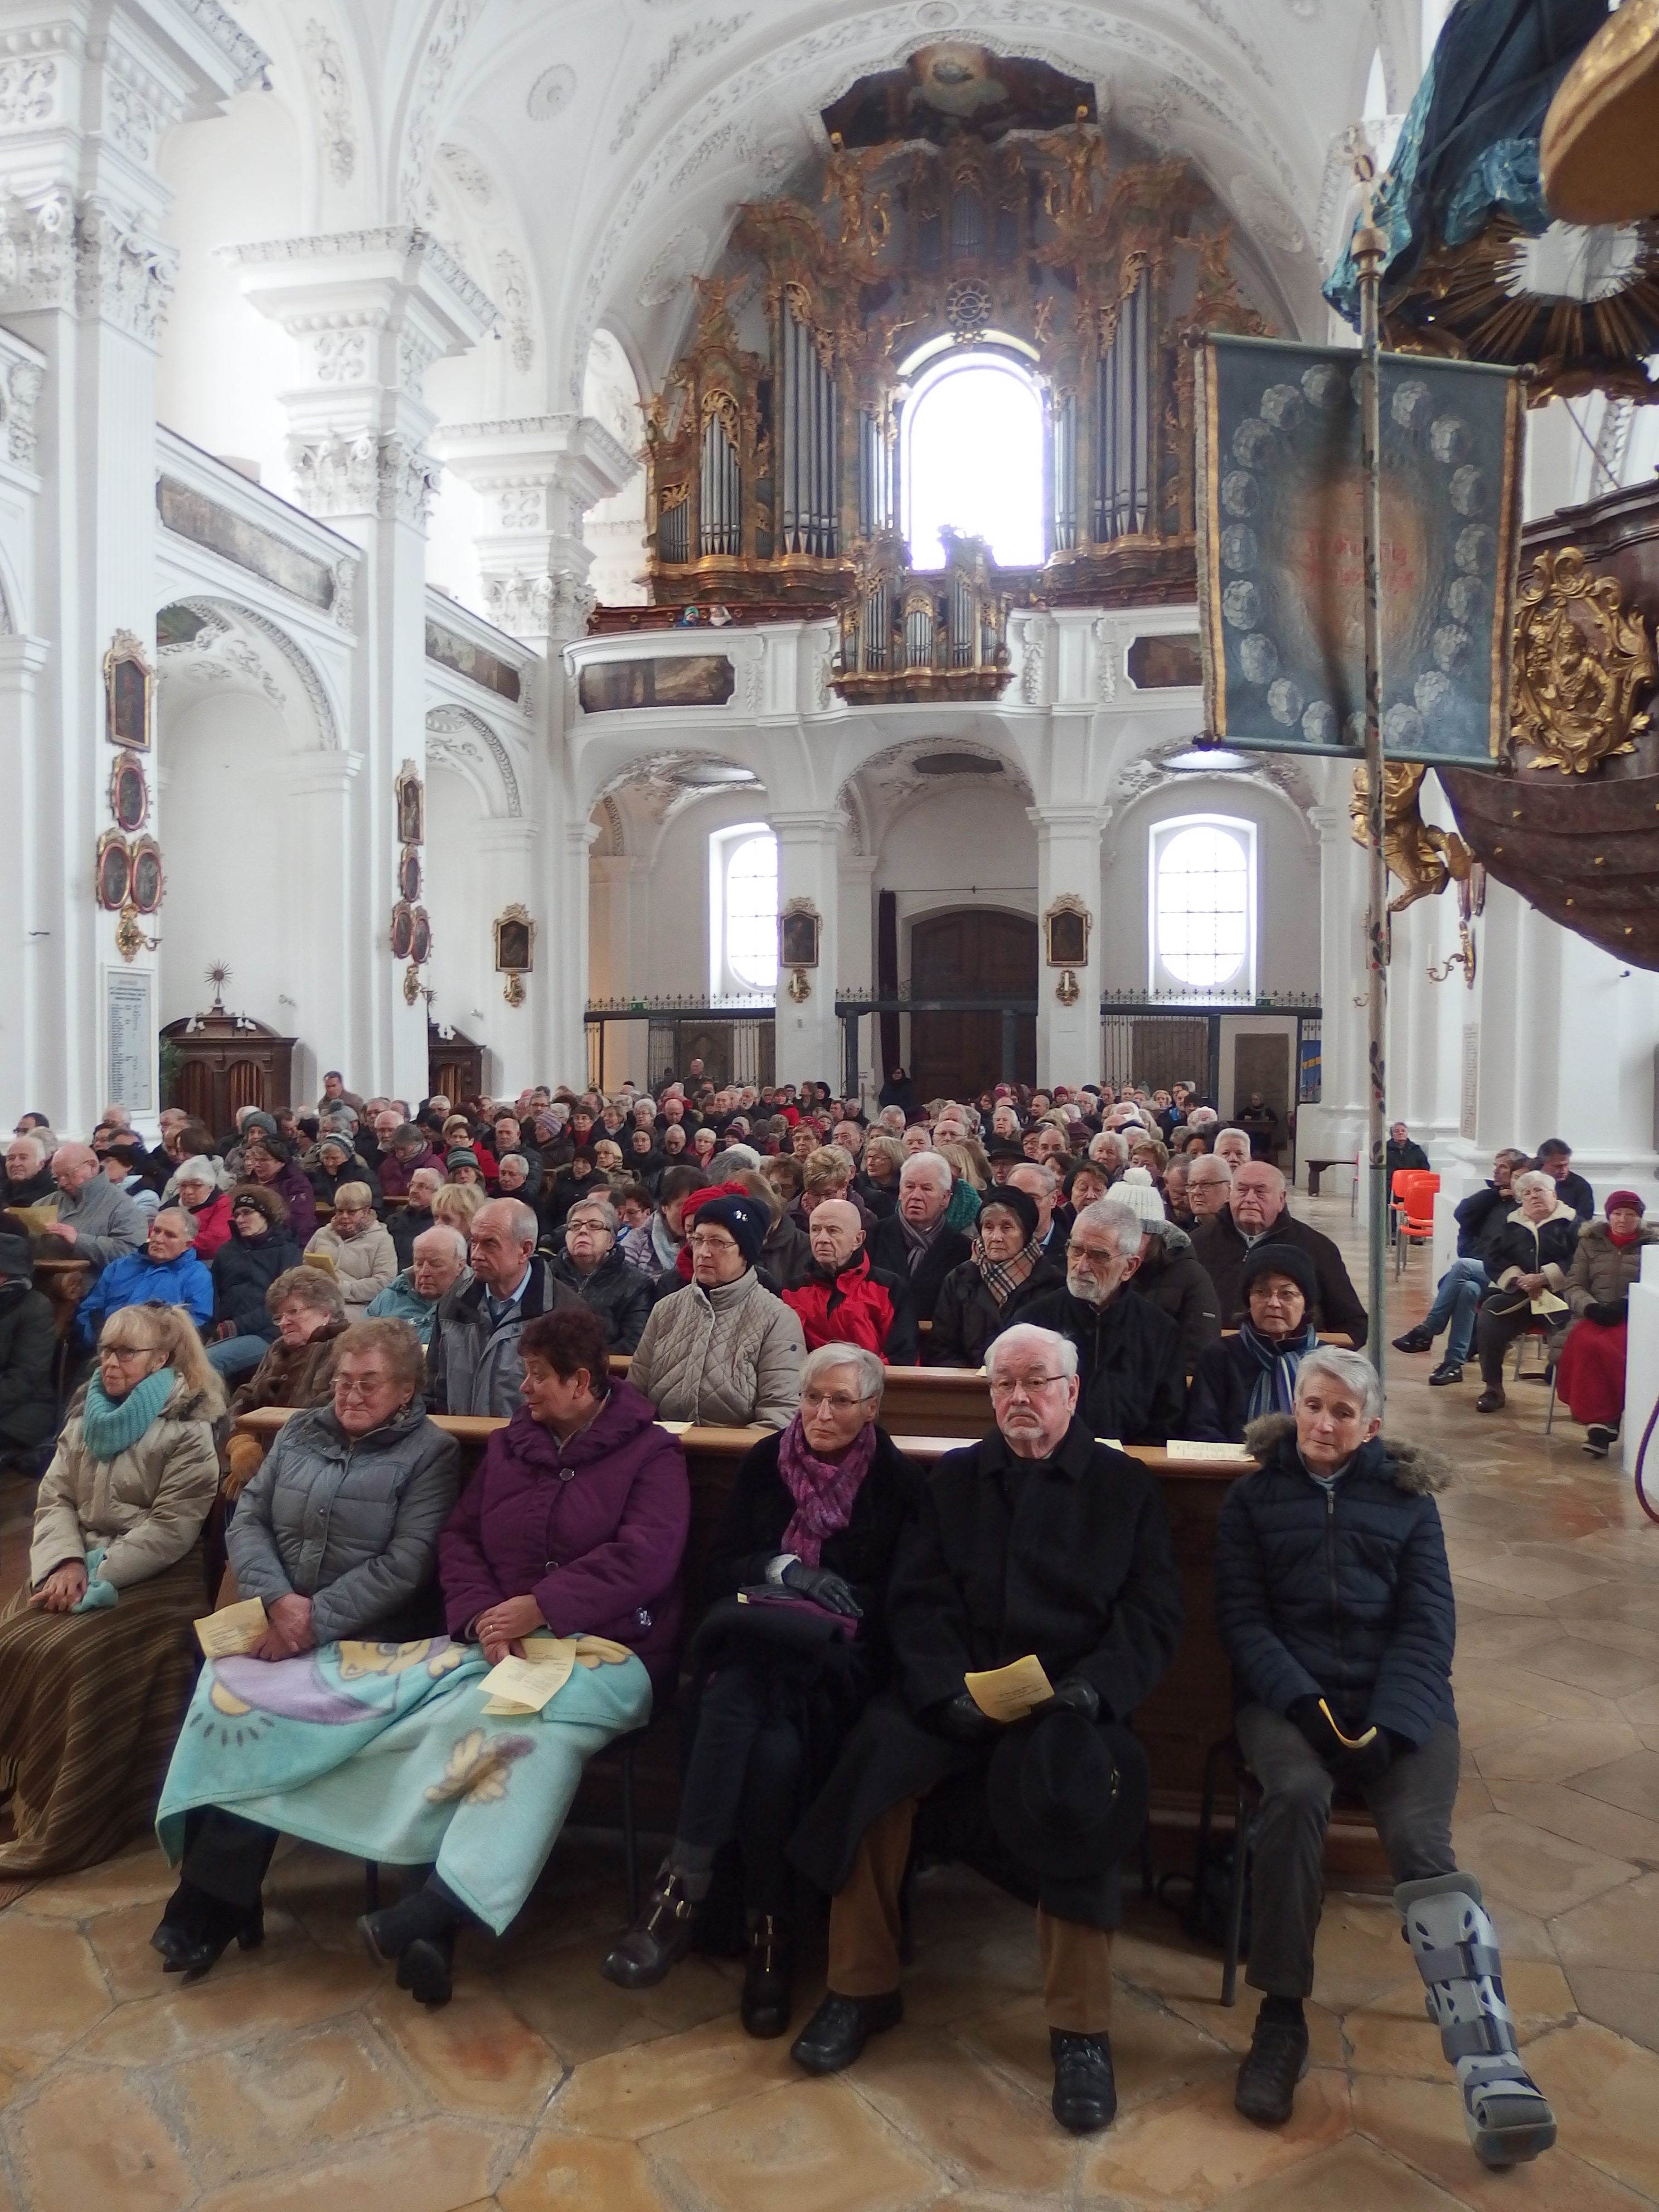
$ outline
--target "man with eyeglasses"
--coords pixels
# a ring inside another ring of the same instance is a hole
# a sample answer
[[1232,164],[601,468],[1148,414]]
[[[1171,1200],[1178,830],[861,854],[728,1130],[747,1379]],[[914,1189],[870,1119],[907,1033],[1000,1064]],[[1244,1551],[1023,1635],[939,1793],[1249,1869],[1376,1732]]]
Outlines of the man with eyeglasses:
[[[830,2075],[854,2063],[869,2037],[901,2021],[899,1892],[913,1848],[958,1858],[1037,1908],[1037,1937],[1054,2081],[1051,2108],[1062,2127],[1082,2134],[1109,2124],[1117,2106],[1110,2048],[1111,1933],[1121,1918],[1118,1868],[1146,1821],[1150,1778],[1127,1721],[1166,1672],[1181,1633],[1183,1597],[1156,1479],[1137,1462],[1097,1441],[1081,1413],[1076,1347],[1065,1337],[1021,1321],[994,1341],[988,1356],[995,1432],[941,1459],[896,1555],[884,1611],[895,1680],[867,1708],[790,1844],[791,1859],[832,1899],[827,1996],[791,2051],[805,2071]],[[1033,1655],[1054,1694],[1008,1722],[990,1718],[969,1692],[967,1677]]]
[[553,1278],[548,1261],[535,1250],[540,1226],[534,1211],[521,1200],[509,1198],[486,1202],[474,1218],[470,1237],[471,1276],[455,1282],[440,1298],[428,1346],[428,1402],[434,1413],[509,1418],[518,1410],[524,1370],[517,1346],[526,1321],[559,1308],[582,1304],[577,1294]]
[[[1224,1328],[1236,1326],[1244,1313],[1242,1268],[1249,1250],[1265,1238],[1302,1249],[1313,1267],[1317,1288],[1317,1325],[1327,1331],[1347,1333],[1356,1348],[1365,1345],[1368,1318],[1334,1240],[1288,1213],[1284,1173],[1267,1161],[1250,1161],[1234,1170],[1227,1207],[1196,1226],[1193,1234],[1194,1252],[1210,1275],[1218,1296]],[[1188,1177],[1188,1200],[1192,1200],[1193,1179],[1204,1162],[1198,1162]]]
[[1087,1204],[1077,1215],[1065,1248],[1066,1284],[1020,1309],[1019,1321],[1056,1332],[1075,1346],[1080,1368],[1082,1414],[1094,1436],[1135,1444],[1163,1444],[1182,1426],[1186,1395],[1185,1364],[1181,1331],[1157,1306],[1128,1292],[1126,1287],[1140,1264],[1141,1223],[1136,1212],[1121,1201],[1109,1196]]

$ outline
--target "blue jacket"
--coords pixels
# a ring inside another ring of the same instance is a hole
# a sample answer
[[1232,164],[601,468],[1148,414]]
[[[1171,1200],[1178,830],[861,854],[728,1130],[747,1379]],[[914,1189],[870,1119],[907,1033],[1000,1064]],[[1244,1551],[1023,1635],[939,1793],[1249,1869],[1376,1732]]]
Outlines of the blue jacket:
[[366,1318],[390,1317],[405,1320],[416,1329],[423,1348],[428,1344],[437,1308],[438,1299],[425,1299],[415,1290],[412,1267],[401,1272],[387,1287],[378,1293],[366,1309]]
[[76,1311],[76,1324],[83,1344],[94,1345],[105,1318],[121,1308],[152,1301],[184,1306],[199,1331],[205,1327],[214,1310],[213,1276],[191,1249],[168,1263],[157,1263],[143,1249],[106,1264],[81,1301]]
[[1435,1453],[1379,1437],[1364,1446],[1328,1492],[1301,1466],[1291,1419],[1274,1415],[1251,1425],[1245,1437],[1261,1465],[1233,1484],[1220,1513],[1214,1553],[1217,1621],[1241,1702],[1259,1703],[1281,1715],[1301,1696],[1324,1695],[1348,1734],[1373,1723],[1420,1747],[1437,1722],[1456,1725],[1450,1679],[1455,1635],[1455,1602],[1438,1510],[1431,1493],[1449,1480],[1449,1464]]

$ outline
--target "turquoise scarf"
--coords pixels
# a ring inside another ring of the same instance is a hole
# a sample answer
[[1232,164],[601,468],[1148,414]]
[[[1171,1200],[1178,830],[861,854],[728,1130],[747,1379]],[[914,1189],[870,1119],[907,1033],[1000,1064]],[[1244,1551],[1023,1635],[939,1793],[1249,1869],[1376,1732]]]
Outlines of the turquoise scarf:
[[82,1416],[84,1443],[94,1459],[105,1462],[137,1443],[160,1415],[179,1378],[171,1368],[164,1368],[144,1377],[125,1398],[114,1401],[107,1397],[95,1372],[88,1384]]

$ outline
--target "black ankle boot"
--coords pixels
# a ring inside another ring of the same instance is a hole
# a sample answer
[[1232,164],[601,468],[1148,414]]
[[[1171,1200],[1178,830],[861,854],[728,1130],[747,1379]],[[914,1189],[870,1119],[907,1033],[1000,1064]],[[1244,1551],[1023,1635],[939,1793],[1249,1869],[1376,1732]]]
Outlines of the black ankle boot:
[[1060,2124],[1076,2135],[1094,2132],[1110,2124],[1115,2115],[1117,2100],[1109,2039],[1106,2033],[1081,2033],[1050,2028],[1049,2036],[1055,2076],[1050,2109]]
[[[264,1942],[263,1907],[259,1901],[247,1910],[197,1892],[200,1903],[200,1917],[194,1938],[162,1951],[166,1971],[180,1972],[187,1983],[198,1981],[209,1972],[234,1940],[244,1953],[258,1948]],[[167,1924],[165,1920],[151,1940],[158,1949],[163,1948],[159,1940]]]
[[464,1914],[445,1893],[429,1881],[408,1898],[400,1899],[396,1905],[359,1917],[356,1925],[371,1959],[381,1966],[399,1962],[409,1946],[418,1942],[430,1942],[448,1934],[451,1939]]
[[149,1942],[164,1961],[164,1972],[182,1972],[184,1959],[204,1939],[210,1899],[186,1879],[181,1879]]
[[741,2022],[749,2034],[758,2039],[775,2039],[787,2033],[791,2015],[790,1976],[793,1948],[786,1924],[779,1916],[763,1912],[750,1930],[741,2001]]
[[600,1971],[605,1978],[624,1989],[639,1989],[657,1985],[686,1954],[690,1946],[696,1904],[688,1893],[685,1877],[665,1861],[659,1872],[653,1889],[635,1925],[602,1961]]
[[1280,2126],[1291,2118],[1296,2087],[1309,2067],[1309,2033],[1300,2007],[1269,1998],[1264,2001],[1257,2017],[1249,2050],[1238,2069],[1234,2104],[1242,2115],[1263,2126]]
[[437,2009],[451,2002],[456,1929],[453,1925],[432,1936],[416,1937],[406,1945],[398,1959],[397,1985],[409,1990],[417,2002],[429,2009]]

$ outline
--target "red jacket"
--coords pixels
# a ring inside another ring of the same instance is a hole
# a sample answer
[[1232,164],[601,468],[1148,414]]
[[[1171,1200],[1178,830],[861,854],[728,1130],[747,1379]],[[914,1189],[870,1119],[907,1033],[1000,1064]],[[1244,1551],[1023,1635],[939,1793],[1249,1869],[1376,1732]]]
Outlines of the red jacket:
[[853,1261],[832,1279],[823,1274],[816,1263],[805,1283],[781,1292],[783,1300],[799,1317],[809,1352],[830,1343],[849,1343],[873,1352],[890,1365],[914,1365],[918,1360],[918,1330],[908,1285],[899,1276],[872,1267],[867,1251],[861,1249]]
[[192,1216],[197,1224],[197,1234],[193,1249],[205,1266],[228,1240],[231,1234],[231,1200],[228,1192],[216,1192],[212,1199],[198,1209],[192,1210]]

